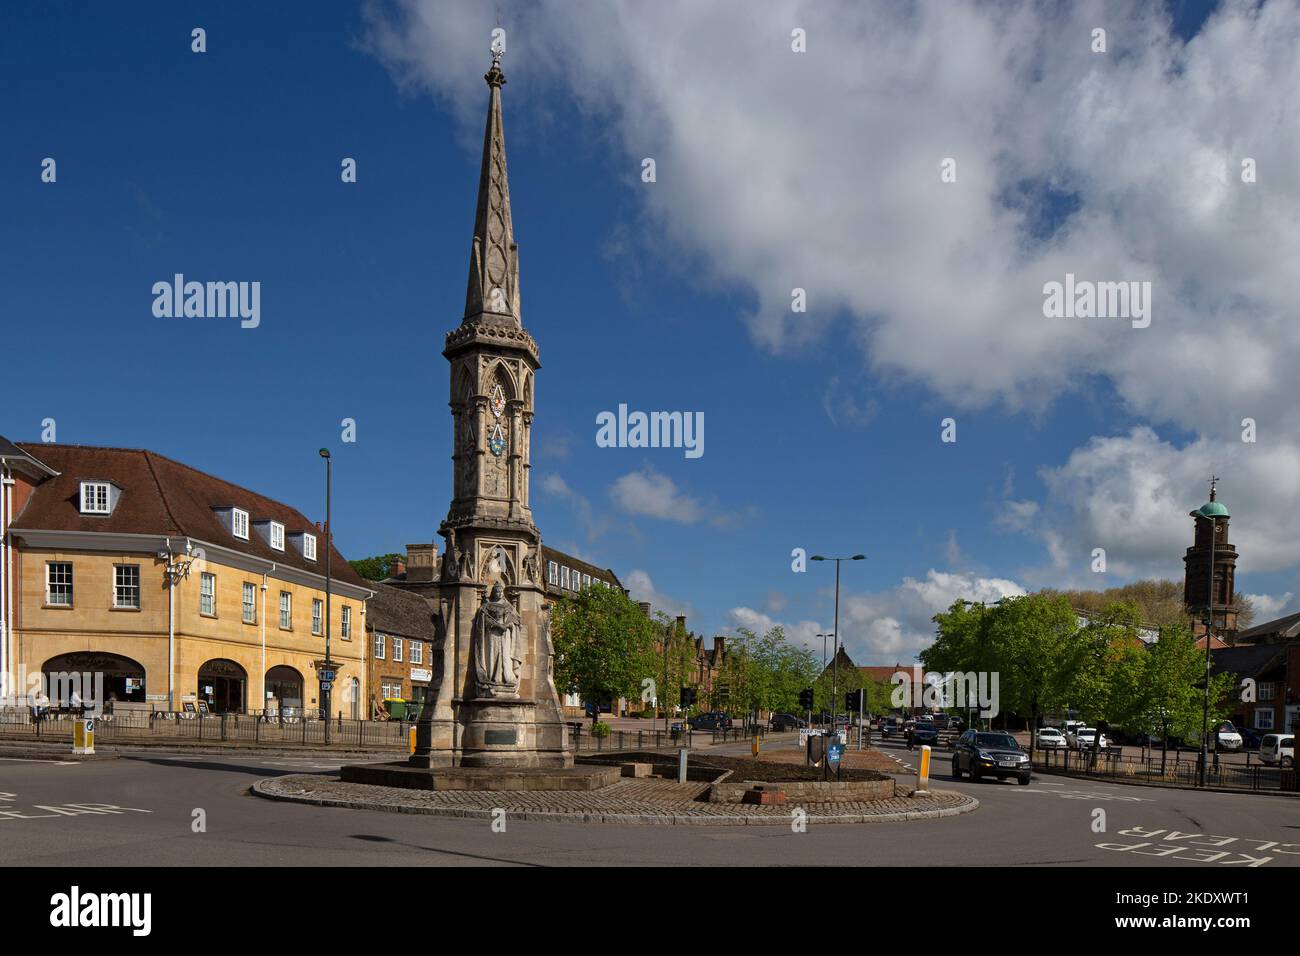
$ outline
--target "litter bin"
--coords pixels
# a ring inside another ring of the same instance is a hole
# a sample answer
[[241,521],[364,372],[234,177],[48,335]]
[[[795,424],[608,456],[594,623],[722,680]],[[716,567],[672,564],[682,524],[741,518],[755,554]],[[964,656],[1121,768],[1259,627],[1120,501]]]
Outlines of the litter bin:
[[405,700],[398,698],[385,698],[384,705],[391,718],[397,720],[402,720],[406,719],[407,711],[407,704]]
[[683,727],[681,723],[675,723],[671,725],[671,737],[674,742],[679,741],[682,735]]

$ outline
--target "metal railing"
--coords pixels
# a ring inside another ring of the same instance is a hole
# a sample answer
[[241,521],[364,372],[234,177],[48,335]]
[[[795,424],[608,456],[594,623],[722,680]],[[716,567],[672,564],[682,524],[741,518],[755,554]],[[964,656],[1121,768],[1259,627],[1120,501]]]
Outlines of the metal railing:
[[[1049,772],[1108,779],[1126,783],[1159,784],[1193,787],[1201,786],[1201,764],[1199,752],[1172,751],[1167,754],[1151,753],[1145,756],[1125,755],[1122,748],[1107,748],[1094,755],[1091,750],[1075,751],[1067,749],[1034,751],[1033,768]],[[1213,752],[1206,763],[1205,787],[1250,791],[1296,790],[1296,773],[1260,763],[1240,764],[1219,759]]]
[[[236,743],[325,745],[325,722],[318,715],[208,714],[161,712],[104,714],[96,716],[95,732],[99,742],[108,743],[168,739]],[[330,722],[330,746],[366,748],[408,748],[410,728],[415,725],[408,721],[366,721],[337,718]],[[75,717],[72,713],[49,713],[34,719],[30,712],[24,710],[0,712],[0,737],[71,742]]]

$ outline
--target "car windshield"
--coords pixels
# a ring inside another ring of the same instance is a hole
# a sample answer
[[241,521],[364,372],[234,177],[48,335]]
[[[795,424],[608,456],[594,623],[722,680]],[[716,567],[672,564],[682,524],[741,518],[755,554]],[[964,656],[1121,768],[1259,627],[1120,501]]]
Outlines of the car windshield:
[[1019,749],[1018,745],[1014,738],[1007,734],[987,733],[981,733],[977,735],[976,742],[978,746],[989,748],[1012,749]]

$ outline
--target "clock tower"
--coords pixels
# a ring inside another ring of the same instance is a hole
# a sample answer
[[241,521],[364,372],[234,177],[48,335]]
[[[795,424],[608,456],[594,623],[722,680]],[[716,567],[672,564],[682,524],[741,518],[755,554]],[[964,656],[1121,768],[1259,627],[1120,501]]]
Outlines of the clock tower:
[[501,92],[506,80],[496,51],[486,78],[489,97],[464,313],[460,325],[446,335],[443,355],[451,365],[449,403],[453,434],[452,501],[438,532],[447,540],[440,568],[432,702],[421,714],[412,766],[552,767],[573,765],[552,674],[553,656],[541,568],[541,539],[529,505],[530,442],[536,373],[540,367],[538,346],[521,322],[518,249],[514,239],[502,119]]
[[1216,489],[1218,478],[1211,480],[1209,501],[1189,514],[1194,520],[1194,543],[1185,552],[1184,603],[1193,621],[1193,634],[1199,638],[1205,634],[1207,617],[1213,616],[1213,635],[1231,644],[1237,632],[1238,607],[1235,602],[1235,566],[1237,558],[1236,547],[1228,541],[1229,511],[1223,503],[1217,500]]

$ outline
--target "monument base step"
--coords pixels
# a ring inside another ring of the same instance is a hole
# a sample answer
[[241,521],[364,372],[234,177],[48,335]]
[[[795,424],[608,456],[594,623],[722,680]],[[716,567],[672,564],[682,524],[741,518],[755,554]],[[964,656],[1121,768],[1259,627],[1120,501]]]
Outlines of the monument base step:
[[510,768],[504,767],[414,767],[405,762],[342,766],[341,779],[346,782],[413,789],[439,790],[510,791],[591,791],[612,785],[620,780],[620,768],[591,766]]

